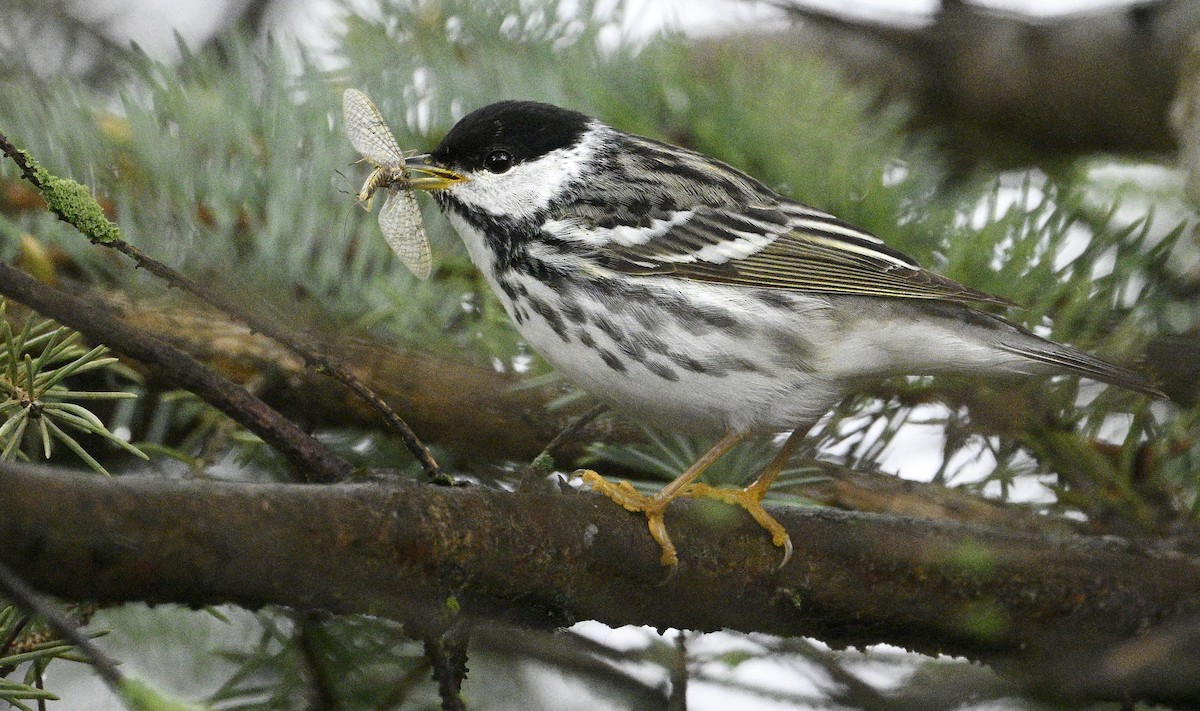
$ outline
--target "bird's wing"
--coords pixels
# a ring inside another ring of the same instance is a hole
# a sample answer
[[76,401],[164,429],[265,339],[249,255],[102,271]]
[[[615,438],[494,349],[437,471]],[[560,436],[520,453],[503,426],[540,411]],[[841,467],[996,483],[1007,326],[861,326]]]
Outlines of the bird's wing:
[[671,213],[642,225],[603,228],[598,235],[593,226],[590,240],[602,265],[629,274],[666,275],[693,280],[821,293],[985,303],[1013,306],[1011,301],[969,287],[920,267],[914,260],[883,243],[878,237],[828,214],[795,202],[732,209],[705,207]]

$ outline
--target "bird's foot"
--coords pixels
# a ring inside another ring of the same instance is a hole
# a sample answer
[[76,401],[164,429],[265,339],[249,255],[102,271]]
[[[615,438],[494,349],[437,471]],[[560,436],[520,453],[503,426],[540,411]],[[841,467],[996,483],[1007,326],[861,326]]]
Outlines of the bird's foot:
[[692,498],[702,498],[713,499],[728,504],[740,506],[750,514],[759,525],[770,533],[774,546],[783,548],[784,553],[780,568],[787,564],[793,553],[793,546],[787,530],[771,515],[762,507],[761,502],[766,493],[767,487],[761,486],[756,483],[742,489],[716,488],[703,483],[695,483],[686,488],[680,495]]
[[667,532],[665,522],[665,509],[672,499],[658,495],[648,496],[638,491],[627,481],[621,481],[615,484],[607,480],[593,470],[582,469],[574,472],[595,491],[601,493],[630,512],[640,512],[645,514],[651,536],[660,546],[662,550],[660,560],[663,566],[674,566],[678,564],[676,549]]

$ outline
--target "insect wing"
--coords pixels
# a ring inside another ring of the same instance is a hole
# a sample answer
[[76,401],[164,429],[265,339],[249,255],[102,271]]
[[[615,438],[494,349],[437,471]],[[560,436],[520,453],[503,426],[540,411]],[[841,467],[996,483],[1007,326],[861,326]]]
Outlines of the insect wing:
[[416,198],[412,190],[399,188],[390,188],[379,218],[382,232],[386,240],[394,252],[413,275],[422,280],[426,279],[430,276],[432,263],[430,246]]
[[395,139],[375,104],[362,92],[349,87],[343,94],[343,109],[346,131],[352,145],[362,156],[378,166],[395,166],[403,160],[403,155]]

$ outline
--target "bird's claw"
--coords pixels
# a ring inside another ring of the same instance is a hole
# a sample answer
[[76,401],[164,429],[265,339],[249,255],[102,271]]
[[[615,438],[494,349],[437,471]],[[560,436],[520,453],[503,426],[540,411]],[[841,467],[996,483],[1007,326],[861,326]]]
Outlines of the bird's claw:
[[665,511],[670,500],[654,496],[648,496],[638,491],[627,481],[612,483],[593,470],[583,469],[574,472],[595,491],[607,497],[630,512],[645,514],[650,534],[662,549],[660,560],[662,565],[672,567],[678,565],[677,551],[668,534],[665,523]]
[[749,513],[754,520],[771,535],[773,545],[783,548],[784,554],[778,568],[784,567],[790,560],[794,552],[794,548],[787,530],[770,514],[762,507],[761,502],[766,492],[766,488],[753,485],[743,489],[732,489],[713,487],[703,483],[695,483],[684,490],[680,495],[692,498],[704,498],[716,500],[728,504],[739,506]]

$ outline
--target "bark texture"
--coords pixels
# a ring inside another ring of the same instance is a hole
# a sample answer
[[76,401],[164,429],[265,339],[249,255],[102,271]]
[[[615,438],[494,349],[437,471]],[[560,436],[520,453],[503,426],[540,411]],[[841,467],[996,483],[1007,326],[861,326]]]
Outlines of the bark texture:
[[393,617],[428,635],[460,619],[496,619],[550,628],[583,619],[699,630],[731,629],[816,637],[836,645],[890,643],[917,650],[987,658],[1017,654],[1026,660],[1070,640],[1071,648],[1096,651],[1127,640],[1158,623],[1200,610],[1200,559],[1119,540],[1002,530],[959,523],[795,507],[773,508],[797,545],[794,560],[779,570],[780,554],[741,510],[709,502],[679,501],[667,519],[683,561],[674,573],[663,569],[642,517],[627,513],[601,496],[574,492],[522,495],[476,487],[440,487],[393,480],[320,486],[217,483],[128,476],[113,480],[7,465],[0,472],[0,559],[42,590],[74,600],[166,602],[196,605],[230,602],[253,608],[268,604]]

